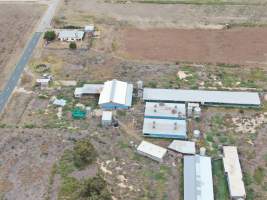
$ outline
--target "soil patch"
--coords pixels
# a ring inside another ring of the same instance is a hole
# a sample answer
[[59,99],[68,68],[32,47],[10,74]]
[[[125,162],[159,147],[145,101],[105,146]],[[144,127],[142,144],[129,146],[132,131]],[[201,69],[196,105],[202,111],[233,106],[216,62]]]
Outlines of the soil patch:
[[137,29],[132,28],[122,30],[121,50],[123,53],[132,58],[166,61],[183,61],[207,63],[225,63],[247,65],[267,65],[267,59],[266,54],[267,52],[267,41],[264,39],[267,34],[267,28],[235,28],[227,30],[205,30],[195,29],[191,30],[177,29]]

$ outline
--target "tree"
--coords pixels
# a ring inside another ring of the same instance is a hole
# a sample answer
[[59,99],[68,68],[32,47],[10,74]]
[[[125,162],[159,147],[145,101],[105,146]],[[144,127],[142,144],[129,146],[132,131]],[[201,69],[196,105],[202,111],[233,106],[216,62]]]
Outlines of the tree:
[[77,46],[75,42],[71,42],[69,45],[69,48],[72,49],[76,49],[77,47]]
[[74,161],[75,165],[79,168],[83,168],[92,163],[95,161],[97,155],[96,151],[91,143],[89,139],[87,139],[83,140],[77,141],[74,147]]
[[48,41],[52,41],[56,38],[56,34],[55,31],[46,31],[44,37],[44,39]]

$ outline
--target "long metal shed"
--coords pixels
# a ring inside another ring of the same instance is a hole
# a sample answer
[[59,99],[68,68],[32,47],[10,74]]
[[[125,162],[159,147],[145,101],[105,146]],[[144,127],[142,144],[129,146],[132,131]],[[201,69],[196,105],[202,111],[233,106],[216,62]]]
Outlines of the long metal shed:
[[211,158],[209,157],[196,155],[194,156],[184,156],[184,200],[214,200],[213,186],[212,171],[211,162]]
[[258,107],[261,105],[259,94],[255,92],[243,92],[221,91],[195,90],[171,89],[162,89],[148,88],[144,88],[143,97],[143,101],[170,102],[174,102],[178,103],[178,102],[182,103],[193,102],[200,103],[204,105],[214,105],[235,106]]
[[229,189],[231,199],[245,199],[246,197],[246,193],[244,184],[243,179],[242,171],[240,163],[238,154],[237,147],[233,146],[224,146],[223,149],[223,162],[226,176],[227,176],[228,187]]
[[145,118],[164,119],[186,119],[186,108],[185,104],[170,103],[166,103],[160,102],[161,103],[155,102],[146,102],[145,108],[145,112],[144,116]]
[[144,118],[143,131],[143,135],[146,137],[164,138],[183,139],[187,139],[187,127],[186,120],[182,120],[164,119],[158,119]]

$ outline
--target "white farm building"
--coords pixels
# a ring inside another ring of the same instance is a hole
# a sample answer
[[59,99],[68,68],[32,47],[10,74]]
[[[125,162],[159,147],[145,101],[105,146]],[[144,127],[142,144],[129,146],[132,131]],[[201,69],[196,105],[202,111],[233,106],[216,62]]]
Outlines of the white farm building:
[[224,106],[234,106],[255,107],[259,107],[261,104],[260,98],[258,93],[254,92],[243,92],[221,91],[195,90],[171,89],[164,89],[144,88],[143,96],[143,100],[147,102],[161,102],[184,103],[199,103],[203,105]]
[[192,156],[184,156],[184,200],[214,200],[214,198],[212,172],[211,158],[210,157],[196,155]]
[[235,146],[224,146],[223,149],[223,161],[226,177],[227,175],[228,186],[230,194],[231,199],[236,200],[242,200],[246,198],[245,186],[244,185],[242,172],[238,154],[237,149]]
[[125,82],[120,81],[113,79],[115,80],[108,81],[104,83],[104,85],[103,89],[100,94],[99,103],[100,107],[105,110],[125,109],[126,109],[130,108],[132,104],[133,86],[132,84],[129,84]]
[[79,41],[83,40],[84,35],[84,31],[76,30],[61,30],[60,32],[59,30],[58,38],[59,40],[64,41],[70,42],[73,41]]
[[163,161],[163,159],[167,152],[167,149],[164,148],[145,141],[142,141],[138,147],[137,149],[137,153],[144,156],[148,157],[156,161],[161,162]]

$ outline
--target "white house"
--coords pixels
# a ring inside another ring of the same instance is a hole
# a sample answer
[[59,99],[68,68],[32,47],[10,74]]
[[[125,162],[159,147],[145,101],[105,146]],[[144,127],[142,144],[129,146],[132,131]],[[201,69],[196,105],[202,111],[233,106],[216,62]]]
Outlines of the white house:
[[84,35],[84,31],[76,30],[61,30],[58,35],[58,39],[62,41],[69,41],[67,42],[75,41],[79,41],[83,40]]
[[99,103],[100,107],[105,110],[123,109],[127,109],[132,106],[132,101],[133,85],[125,82],[120,81],[113,79],[115,80],[108,81],[104,83],[104,85],[103,89],[100,94]]
[[36,79],[36,81],[37,85],[41,86],[41,89],[47,88],[48,87],[51,80],[50,78],[39,78],[41,79]]

